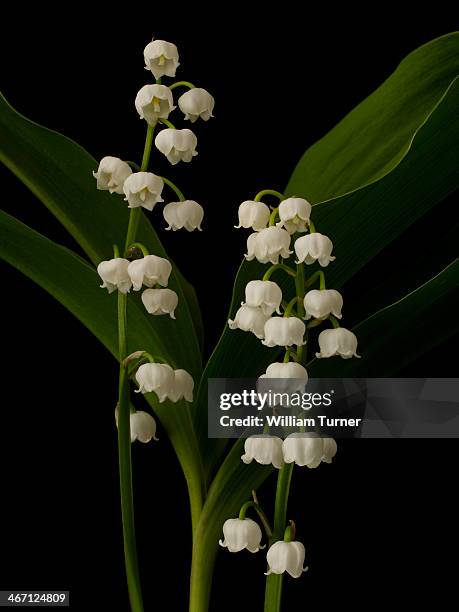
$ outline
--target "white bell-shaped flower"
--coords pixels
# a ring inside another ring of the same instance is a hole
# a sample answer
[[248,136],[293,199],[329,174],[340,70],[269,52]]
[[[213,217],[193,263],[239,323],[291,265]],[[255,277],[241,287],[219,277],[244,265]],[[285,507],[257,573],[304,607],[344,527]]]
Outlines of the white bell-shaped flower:
[[303,567],[305,556],[305,547],[301,542],[297,541],[286,542],[284,541],[276,541],[269,549],[267,553],[267,560],[269,568],[265,575],[276,574],[281,574],[286,572],[294,578],[298,578],[308,569]]
[[309,319],[313,317],[317,319],[322,319],[327,317],[331,314],[340,319],[342,318],[341,312],[343,305],[343,299],[341,295],[338,291],[332,289],[328,290],[312,290],[307,293],[304,298],[305,319]]
[[280,469],[282,468],[284,464],[282,450],[282,440],[278,437],[267,434],[260,434],[262,435],[251,436],[245,440],[244,449],[246,453],[240,457],[245,464],[250,464],[253,460],[263,465],[268,465],[272,464],[275,468]]
[[288,258],[292,252],[289,248],[290,244],[290,234],[285,230],[276,226],[272,226],[250,235],[247,240],[247,253],[245,256],[249,262],[255,258],[261,263],[267,263],[278,264],[279,257]]
[[146,46],[144,50],[145,68],[151,71],[155,78],[158,79],[164,76],[175,77],[177,67],[179,66],[179,57],[177,48],[175,44],[161,40],[154,40]]
[[123,186],[123,190],[125,194],[125,200],[128,201],[128,208],[143,207],[151,212],[156,204],[163,201],[161,194],[164,184],[162,178],[150,172],[138,172],[130,175],[125,181]]
[[323,438],[314,433],[305,433],[297,432],[289,435],[283,442],[282,449],[285,463],[295,463],[299,466],[306,466],[310,468],[316,468],[322,461],[330,463],[337,451],[337,446],[335,440],[331,438]]
[[107,190],[111,193],[123,194],[123,188],[124,182],[128,176],[132,174],[132,169],[127,163],[116,157],[106,156],[99,163],[98,171],[93,173],[94,178],[96,178],[98,190]]
[[182,369],[178,369],[174,371],[174,384],[171,392],[169,395],[171,401],[176,402],[184,398],[187,402],[192,402],[193,400],[194,381],[191,375],[186,371]]
[[257,385],[258,389],[268,390],[269,389],[279,393],[283,393],[304,392],[308,379],[308,374],[305,368],[300,364],[295,362],[281,363],[276,362],[271,364],[267,367],[266,372],[259,377]]
[[97,271],[103,282],[100,288],[106,288],[110,294],[117,289],[122,293],[128,293],[132,285],[131,279],[128,273],[128,267],[130,263],[127,259],[121,258],[115,258],[98,264]]
[[152,363],[141,364],[135,375],[136,380],[140,387],[136,392],[146,393],[153,392],[156,394],[160,402],[163,402],[173,394],[174,378],[174,370],[168,364]]
[[130,420],[131,442],[137,440],[143,443],[147,443],[153,439],[157,442],[156,433],[156,423],[154,417],[143,411],[137,411],[130,414]]
[[357,338],[351,331],[340,326],[339,328],[327,329],[320,333],[318,339],[320,351],[316,353],[316,357],[321,358],[328,358],[336,355],[346,359],[353,357],[360,357],[357,353]]
[[312,207],[308,201],[302,198],[291,197],[284,200],[280,203],[278,211],[280,222],[277,223],[278,226],[283,226],[290,234],[294,234],[296,232],[303,232],[307,229],[309,222]]
[[159,151],[165,155],[170,163],[175,166],[179,161],[190,162],[197,154],[196,150],[197,143],[197,139],[194,133],[188,129],[181,129],[165,128],[159,132],[155,139],[155,145]]
[[297,263],[303,262],[308,265],[312,264],[317,260],[322,267],[326,267],[330,262],[335,260],[335,257],[331,255],[333,248],[333,243],[328,237],[316,232],[296,239],[294,246],[297,257],[298,258]]
[[266,323],[264,329],[264,335],[265,339],[261,342],[266,346],[270,347],[277,346],[290,346],[295,345],[300,346],[306,343],[303,339],[306,329],[303,321],[296,317],[271,317]]
[[130,263],[128,269],[128,273],[133,285],[135,291],[141,290],[143,284],[148,287],[152,287],[157,284],[166,287],[171,273],[172,267],[171,263],[166,259],[153,255],[149,255],[139,259],[135,260]]
[[263,310],[264,314],[268,316],[272,315],[275,311],[280,315],[280,306],[282,299],[282,292],[279,286],[274,282],[267,280],[252,280],[246,285],[245,292],[246,302],[241,304],[254,307],[259,307]]
[[174,109],[172,92],[168,87],[158,84],[150,84],[142,87],[137,94],[135,101],[135,106],[141,119],[145,119],[149,125],[154,126],[160,118],[167,118],[170,112]]
[[175,319],[174,311],[178,304],[178,295],[172,290],[167,288],[165,289],[147,289],[143,291],[141,298],[146,309],[149,314],[160,315],[169,314],[172,319]]
[[245,549],[254,554],[264,547],[260,545],[262,537],[262,533],[258,524],[250,518],[239,519],[239,518],[225,520],[223,527],[224,540],[219,540],[220,546],[228,548],[229,552],[238,552]]
[[261,308],[244,305],[237,310],[234,320],[229,319],[228,322],[230,329],[240,329],[244,331],[252,332],[254,334],[260,339],[264,338],[264,330],[265,324],[269,318],[263,311]]
[[255,231],[259,231],[266,228],[270,217],[271,212],[268,206],[262,202],[258,201],[252,201],[245,201],[239,206],[238,213],[239,224],[235,228],[251,228]]
[[182,202],[171,202],[164,206],[163,211],[164,218],[168,224],[167,230],[171,230],[175,231],[183,228],[190,232],[196,229],[201,230],[201,225],[204,215],[203,207],[195,201],[190,200],[186,200]]
[[178,100],[178,105],[180,109],[184,114],[185,118],[193,122],[200,118],[206,121],[213,116],[212,112],[213,112],[215,101],[212,95],[202,88],[193,88],[181,95],[181,96]]

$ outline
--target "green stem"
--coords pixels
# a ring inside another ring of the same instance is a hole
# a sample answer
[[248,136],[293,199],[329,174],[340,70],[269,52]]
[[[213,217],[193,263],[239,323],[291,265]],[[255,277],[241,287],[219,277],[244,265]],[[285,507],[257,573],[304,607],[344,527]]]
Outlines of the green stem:
[[305,314],[303,301],[305,293],[304,268],[303,264],[297,264],[296,269],[295,284],[298,301],[298,307],[297,309],[298,317],[303,318]]
[[[283,468],[279,471],[277,485],[275,505],[275,511],[273,537],[269,544],[271,545],[276,541],[283,539],[287,521],[287,509],[290,486],[293,469],[293,463],[291,464],[285,464]],[[266,579],[264,612],[280,612],[281,607],[282,585],[283,574],[270,574]]]
[[183,193],[181,191],[173,182],[168,179],[164,177],[161,177],[165,184],[169,186],[176,194],[181,202],[185,201],[185,197]]
[[187,87],[190,89],[194,89],[196,87],[191,82],[187,81],[178,81],[169,86],[169,89],[172,90],[178,87],[182,86]]
[[263,524],[268,539],[272,539],[272,529],[269,520],[267,516],[258,503],[254,501],[247,501],[241,508],[239,514],[239,519],[241,520],[245,519],[246,513],[249,508],[254,508],[258,514]]
[[138,566],[135,535],[134,510],[132,482],[130,415],[129,386],[129,379],[127,370],[122,363],[127,354],[127,339],[126,335],[127,317],[127,295],[118,291],[118,327],[120,368],[119,379],[118,429],[119,475],[124,547],[125,566],[130,603],[132,612],[143,612],[143,606]]
[[283,316],[286,317],[295,316],[291,314],[294,306],[299,303],[299,299],[296,295],[288,304],[284,312]]
[[331,322],[333,326],[333,328],[339,328],[340,326],[339,322],[337,320],[333,315],[329,315],[329,317],[328,317]]
[[278,216],[279,207],[277,207],[273,209],[269,218],[269,226],[271,227],[275,225],[277,214]]
[[315,226],[311,219],[310,221],[309,219],[309,233],[311,234],[316,232]]
[[172,129],[176,129],[174,125],[168,119],[162,118],[158,121],[163,124],[167,126],[168,128]]
[[[130,213],[125,246],[125,253],[127,250],[129,245],[134,242],[138,226],[141,216],[141,207],[130,208]],[[148,125],[144,148],[143,156],[140,171],[142,172],[147,171],[150,158],[155,126]]]
[[254,199],[254,201],[260,201],[263,196],[268,195],[272,195],[276,197],[281,200],[285,199],[285,197],[282,193],[275,190],[267,189],[266,189],[257,193]]
[[320,279],[320,284],[319,286],[320,290],[325,290],[326,288],[325,276],[323,271],[322,270],[318,270],[313,274],[309,278],[305,283],[305,288],[307,288],[314,284],[317,280],[318,279]]
[[147,248],[141,243],[137,242],[133,242],[127,246],[127,251],[131,250],[131,249],[135,248],[140,250],[144,256],[144,257],[149,256],[149,252]]
[[274,272],[278,270],[282,270],[286,272],[289,276],[295,277],[296,273],[293,269],[286,265],[281,263],[277,263],[279,264],[274,264],[268,268],[268,269],[265,273],[262,279],[263,281],[269,280],[271,276]]

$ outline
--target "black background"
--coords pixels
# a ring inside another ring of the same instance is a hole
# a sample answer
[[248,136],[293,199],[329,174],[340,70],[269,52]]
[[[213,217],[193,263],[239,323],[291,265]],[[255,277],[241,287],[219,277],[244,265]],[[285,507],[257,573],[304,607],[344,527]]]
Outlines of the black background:
[[[292,4],[250,17],[230,5],[212,8],[163,5],[161,12],[152,4],[105,8],[100,13],[71,6],[54,11],[27,12],[27,19],[10,9],[1,46],[3,91],[10,103],[26,116],[72,137],[98,158],[108,154],[136,160],[141,156],[145,126],[137,117],[133,102],[137,90],[150,79],[143,68],[142,49],[153,35],[177,43],[182,61],[177,75],[206,88],[216,97],[215,120],[196,124],[199,156],[191,164],[171,170],[159,159],[157,169],[174,177],[187,195],[206,206],[205,231],[188,235],[159,233],[167,248],[197,290],[206,321],[207,351],[211,348],[225,322],[233,278],[244,248],[246,235],[233,229],[238,204],[265,187],[282,189],[303,151],[389,76],[401,59],[420,44],[455,28],[451,21],[426,14],[406,23],[376,7],[355,17],[326,9],[322,15],[299,13]],[[0,459],[1,470],[0,589],[70,589],[73,609],[128,609],[123,566],[113,413],[116,397],[116,366],[104,349],[57,303],[16,271],[3,265],[3,372]],[[290,514],[298,523],[298,538],[306,543],[309,572],[302,580],[286,580],[285,610],[342,604],[368,608],[376,601],[390,606],[428,597],[443,598],[451,589],[448,552],[456,563],[454,493],[457,486],[455,440],[360,440],[342,444],[333,466],[295,472]],[[159,429],[160,443],[133,446],[139,548],[146,609],[186,610],[190,541],[184,482],[167,439]],[[418,271],[415,256],[409,276],[427,278],[452,258],[451,250],[440,250],[442,232],[428,232],[441,215],[454,215],[451,197],[405,235],[345,289],[347,320],[352,325],[352,310],[375,277],[401,263],[403,253],[425,249],[427,232],[432,256]],[[211,609],[261,610],[264,564],[260,555],[222,553],[218,557]],[[5,209],[62,244],[79,249],[40,203],[10,173],[2,172],[2,204]],[[453,341],[434,350],[398,374],[413,376],[454,376]],[[269,482],[259,494],[269,508],[274,488]],[[159,212],[153,212],[154,224],[164,226]]]

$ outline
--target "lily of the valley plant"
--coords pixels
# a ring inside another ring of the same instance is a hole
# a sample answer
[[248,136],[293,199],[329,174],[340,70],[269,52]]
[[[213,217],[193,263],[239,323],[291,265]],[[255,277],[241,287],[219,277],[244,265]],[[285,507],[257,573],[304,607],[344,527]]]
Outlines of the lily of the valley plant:
[[[296,580],[311,581],[308,507],[295,510],[295,523],[288,502],[293,471],[328,470],[338,450],[336,441],[310,430],[288,431],[281,437],[267,429],[261,434],[234,441],[207,437],[207,381],[211,378],[257,378],[257,388],[303,392],[310,377],[390,376],[457,329],[455,319],[438,334],[438,327],[425,323],[450,316],[452,289],[457,286],[457,260],[402,298],[384,278],[384,307],[370,316],[372,295],[360,294],[366,317],[350,331],[341,287],[373,257],[457,186],[457,161],[452,153],[458,138],[452,127],[457,114],[459,83],[456,79],[459,35],[451,33],[416,50],[381,87],[304,154],[284,192],[270,188],[241,196],[236,227],[248,231],[246,255],[237,276],[228,321],[217,347],[202,369],[202,323],[196,295],[163,249],[154,228],[175,233],[207,230],[203,207],[155,167],[159,157],[173,170],[176,165],[192,164],[199,150],[199,131],[214,115],[214,98],[207,90],[175,77],[181,63],[176,45],[155,39],[143,51],[148,82],[140,88],[132,106],[147,130],[141,163],[124,160],[121,151],[110,151],[99,163],[75,143],[20,116],[0,97],[1,159],[41,199],[76,239],[91,263],[0,211],[0,255],[41,285],[81,320],[115,356],[119,367],[119,397],[106,423],[114,422],[118,431],[119,467],[126,575],[132,612],[144,612],[136,549],[131,454],[139,443],[155,443],[159,455],[163,436],[169,436],[188,485],[193,540],[190,585],[190,612],[204,612],[221,607],[221,593],[210,593],[216,555],[234,553],[232,585],[237,579],[239,554],[255,554],[259,560],[257,572],[266,574],[264,612],[280,612],[283,583]],[[278,479],[273,513],[270,517],[259,487],[273,474]],[[391,269],[395,287],[406,286],[409,264]],[[402,338],[404,351],[393,351]],[[161,422],[161,435],[157,436],[156,418]],[[421,272],[416,260],[416,283]]]

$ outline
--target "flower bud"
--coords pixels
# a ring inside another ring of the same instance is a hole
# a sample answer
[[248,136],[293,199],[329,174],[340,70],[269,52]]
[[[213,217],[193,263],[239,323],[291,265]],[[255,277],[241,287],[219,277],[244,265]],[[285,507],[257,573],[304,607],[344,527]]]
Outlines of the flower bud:
[[258,524],[250,518],[239,519],[239,518],[225,520],[223,528],[224,541],[219,540],[220,546],[228,548],[229,552],[239,552],[245,548],[252,554],[265,547],[260,545],[262,537],[262,533]]
[[178,297],[176,293],[169,289],[147,289],[143,291],[141,298],[144,305],[148,313],[156,315],[170,314],[171,319],[175,319],[174,311],[178,304]]
[[178,369],[174,371],[174,384],[171,392],[169,396],[172,402],[176,402],[184,398],[187,402],[192,402],[193,400],[194,381],[191,375],[186,371],[182,369]]
[[190,162],[193,156],[197,155],[196,149],[197,143],[197,139],[194,133],[188,129],[181,129],[165,128],[159,132],[155,139],[155,145],[160,152],[164,154],[172,165],[176,165],[179,161]]
[[264,329],[264,335],[265,339],[261,342],[266,346],[270,347],[277,346],[290,346],[295,345],[300,346],[305,344],[303,337],[306,329],[303,321],[296,317],[271,317],[266,323]]
[[265,314],[261,308],[243,305],[237,310],[234,320],[228,320],[228,322],[230,329],[240,329],[244,331],[252,332],[254,334],[261,340],[264,336],[264,330],[265,324],[269,317]]
[[174,371],[168,364],[151,363],[141,364],[135,375],[136,380],[139,385],[139,388],[136,392],[146,393],[153,392],[157,395],[159,402],[163,402],[173,394],[174,376]]
[[171,264],[167,259],[159,257],[155,255],[149,255],[129,263],[128,273],[133,285],[135,291],[141,290],[142,284],[151,287],[158,284],[166,288],[172,268]]
[[106,288],[110,294],[117,289],[122,293],[128,293],[132,285],[131,279],[128,273],[128,267],[130,263],[127,259],[121,258],[115,258],[110,260],[101,262],[97,267],[97,271],[103,282],[100,288]]
[[123,194],[123,184],[127,177],[132,174],[132,170],[127,163],[116,157],[106,156],[99,163],[98,171],[93,173],[94,178],[97,180],[97,190],[107,190],[111,193]]
[[328,237],[316,232],[315,233],[300,237],[295,242],[294,247],[298,259],[296,263],[300,263],[303,262],[308,265],[312,264],[317,260],[322,267],[326,267],[330,262],[335,260],[335,257],[330,255],[333,249],[333,243]]
[[292,197],[284,200],[280,203],[278,212],[280,220],[277,224],[279,226],[283,226],[291,234],[298,232],[305,232],[309,223],[309,220],[311,212],[311,204],[306,200],[302,198],[296,198]]
[[153,209],[157,202],[162,202],[161,194],[164,184],[162,178],[150,172],[139,172],[131,174],[125,181],[123,188],[125,195],[125,200],[129,203],[128,208],[142,207],[150,211]]
[[312,290],[307,293],[304,298],[305,318],[310,320],[311,316],[317,319],[322,319],[327,317],[331,314],[340,319],[342,318],[341,310],[343,306],[343,299],[341,295],[338,291],[332,289],[330,290]]
[[245,440],[244,449],[246,453],[240,457],[245,464],[250,464],[253,460],[263,465],[268,465],[272,464],[275,468],[280,469],[282,468],[284,464],[282,450],[282,440],[278,437],[267,434],[263,434],[255,436],[251,436]]
[[345,359],[353,357],[360,357],[357,353],[357,339],[353,332],[342,327],[339,328],[327,329],[320,333],[318,339],[320,352],[316,353],[316,358],[326,358],[338,355]]
[[243,305],[255,307],[260,307],[266,316],[271,316],[275,310],[280,314],[280,306],[282,299],[282,292],[280,288],[274,281],[252,280],[246,285],[245,292],[246,302],[241,304]]
[[256,201],[245,201],[239,206],[238,213],[239,225],[235,226],[237,228],[251,228],[255,231],[259,231],[266,228],[271,214],[269,207],[262,202]]
[[172,92],[167,86],[157,84],[146,85],[141,88],[137,94],[135,101],[135,106],[141,119],[145,119],[149,125],[154,126],[160,118],[167,118],[170,112],[174,109]]
[[284,440],[282,448],[285,463],[295,463],[300,467],[306,466],[310,468],[316,468],[322,461],[330,463],[337,451],[337,446],[335,440],[331,438],[323,438],[314,433],[292,433]]
[[148,43],[144,50],[145,69],[150,70],[157,80],[163,76],[175,77],[177,67],[179,66],[179,58],[177,48],[175,44],[161,40],[153,40],[152,42]]
[[269,568],[265,575],[276,574],[280,574],[287,572],[294,578],[299,578],[307,568],[303,568],[305,556],[305,549],[303,544],[298,541],[284,542],[286,541],[276,541],[269,549],[267,553],[267,560]]
[[214,98],[204,89],[200,88],[193,88],[183,94],[178,100],[178,105],[180,109],[185,115],[185,119],[189,119],[191,122],[195,122],[199,117],[206,121],[210,118],[213,117],[212,112],[214,108],[215,102]]
[[261,263],[267,263],[278,264],[279,257],[288,258],[292,251],[289,250],[290,242],[290,236],[286,230],[272,226],[250,235],[247,240],[247,253],[245,256],[249,262],[255,258]]
[[175,231],[183,228],[190,232],[196,229],[201,230],[201,225],[204,215],[204,211],[201,205],[194,201],[190,200],[186,200],[182,202],[171,202],[164,206],[163,213],[164,218],[168,224],[167,230],[171,230]]

